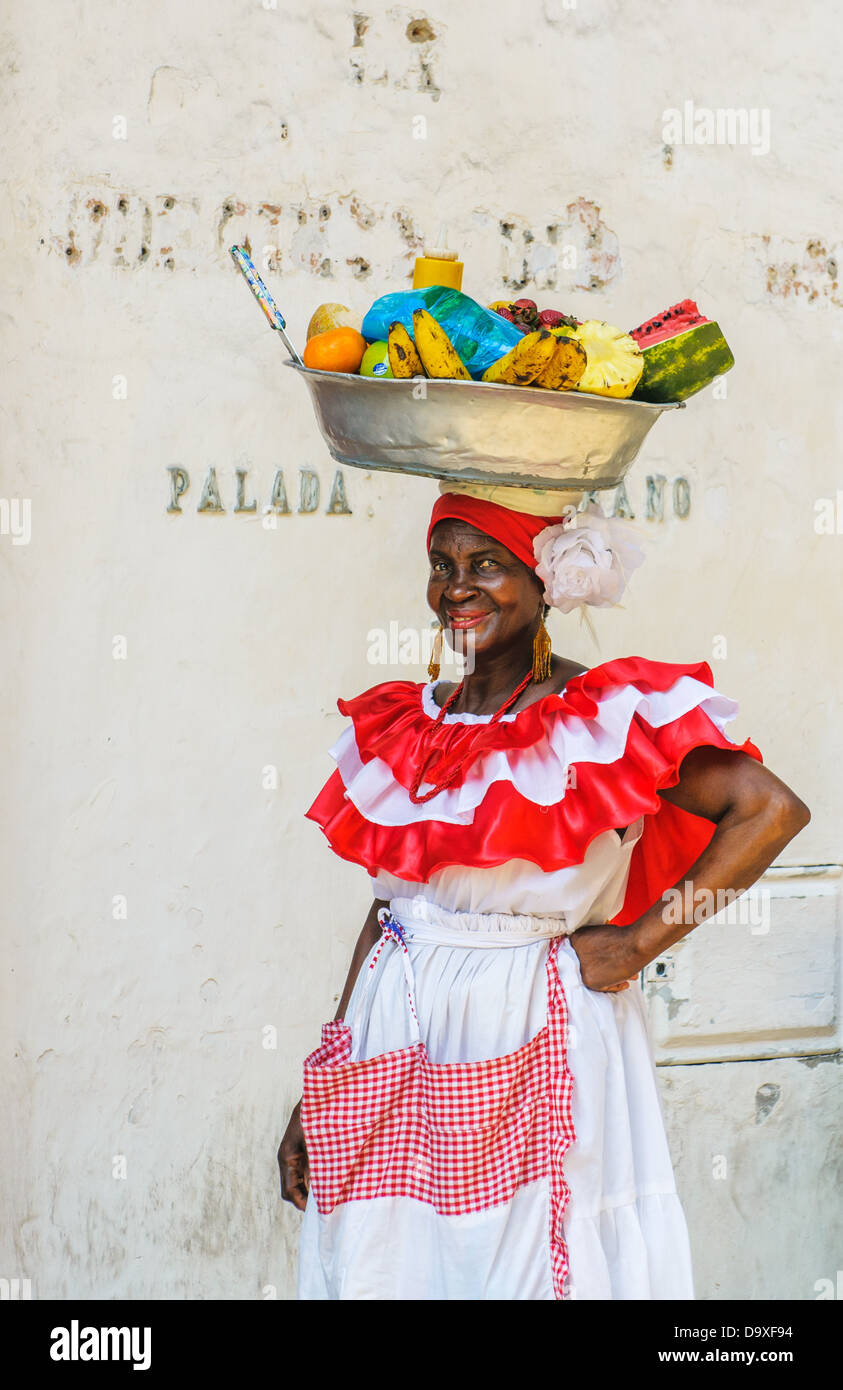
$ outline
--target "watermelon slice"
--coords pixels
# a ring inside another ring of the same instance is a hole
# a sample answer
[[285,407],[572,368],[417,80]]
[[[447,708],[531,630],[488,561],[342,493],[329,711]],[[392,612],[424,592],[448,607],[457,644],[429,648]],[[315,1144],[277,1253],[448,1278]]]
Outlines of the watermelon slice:
[[671,403],[683,400],[701,390],[734,365],[734,357],[717,323],[704,318],[692,300],[686,299],[664,311],[631,332],[631,336],[640,346],[644,359],[644,368],[633,398],[655,403]]

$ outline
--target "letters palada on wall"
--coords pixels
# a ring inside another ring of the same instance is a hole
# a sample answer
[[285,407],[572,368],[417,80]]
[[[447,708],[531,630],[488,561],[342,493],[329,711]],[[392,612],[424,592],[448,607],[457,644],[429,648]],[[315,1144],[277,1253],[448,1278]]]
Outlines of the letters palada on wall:
[[[223,514],[227,512],[254,515],[259,512],[265,517],[316,513],[320,508],[322,490],[320,476],[311,468],[299,467],[297,506],[290,507],[283,469],[276,469],[270,489],[268,501],[260,507],[249,480],[249,468],[234,468],[234,505],[226,508],[215,466],[210,466],[204,476],[196,508],[197,513]],[[691,488],[687,478],[678,475],[670,482],[663,474],[655,473],[646,475],[642,517],[649,521],[662,521],[670,514],[681,519],[688,518],[691,508]],[[608,516],[635,519],[636,513],[624,484],[614,489],[589,493],[582,503],[590,499],[601,505]],[[182,503],[191,487],[190,476],[185,466],[168,466],[169,486],[168,514],[184,514]],[[323,514],[330,515],[353,515],[348,497],[343,469],[336,468]]]

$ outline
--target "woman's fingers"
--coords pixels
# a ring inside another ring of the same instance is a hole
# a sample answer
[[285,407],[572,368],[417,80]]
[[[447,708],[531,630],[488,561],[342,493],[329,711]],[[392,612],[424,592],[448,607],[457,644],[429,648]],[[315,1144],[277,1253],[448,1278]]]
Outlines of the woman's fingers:
[[305,1210],[309,1186],[309,1176],[304,1155],[297,1153],[290,1155],[283,1155],[279,1151],[279,1164],[281,1175],[281,1194],[283,1199],[290,1202],[299,1210]]
[[[579,959],[581,978],[584,986],[596,992],[617,993],[623,991],[636,982],[637,976],[618,981],[617,976],[634,961],[630,954],[629,933],[610,924],[595,924],[580,928],[568,938],[573,949]],[[601,985],[595,981],[607,977],[614,983]]]
[[300,1210],[305,1210],[310,1182],[308,1155],[301,1125],[299,1107],[296,1106],[277,1152],[282,1198],[290,1202]]

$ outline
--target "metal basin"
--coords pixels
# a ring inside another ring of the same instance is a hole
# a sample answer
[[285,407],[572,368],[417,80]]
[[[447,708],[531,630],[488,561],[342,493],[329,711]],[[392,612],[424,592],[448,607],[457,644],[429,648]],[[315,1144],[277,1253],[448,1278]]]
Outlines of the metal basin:
[[624,477],[661,412],[682,407],[613,399],[582,393],[444,379],[396,380],[308,369],[288,359],[285,363],[304,378],[311,394],[317,421],[332,456],[341,463],[370,470],[380,469],[453,480],[558,489],[581,487],[594,490],[615,487]]

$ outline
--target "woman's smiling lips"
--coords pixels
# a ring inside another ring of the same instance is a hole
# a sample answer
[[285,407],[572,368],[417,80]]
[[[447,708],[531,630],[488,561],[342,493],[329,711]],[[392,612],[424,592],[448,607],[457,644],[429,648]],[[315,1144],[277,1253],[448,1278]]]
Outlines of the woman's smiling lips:
[[463,630],[475,627],[490,615],[489,611],[470,611],[462,610],[458,612],[446,610],[446,614],[450,625],[453,629]]

